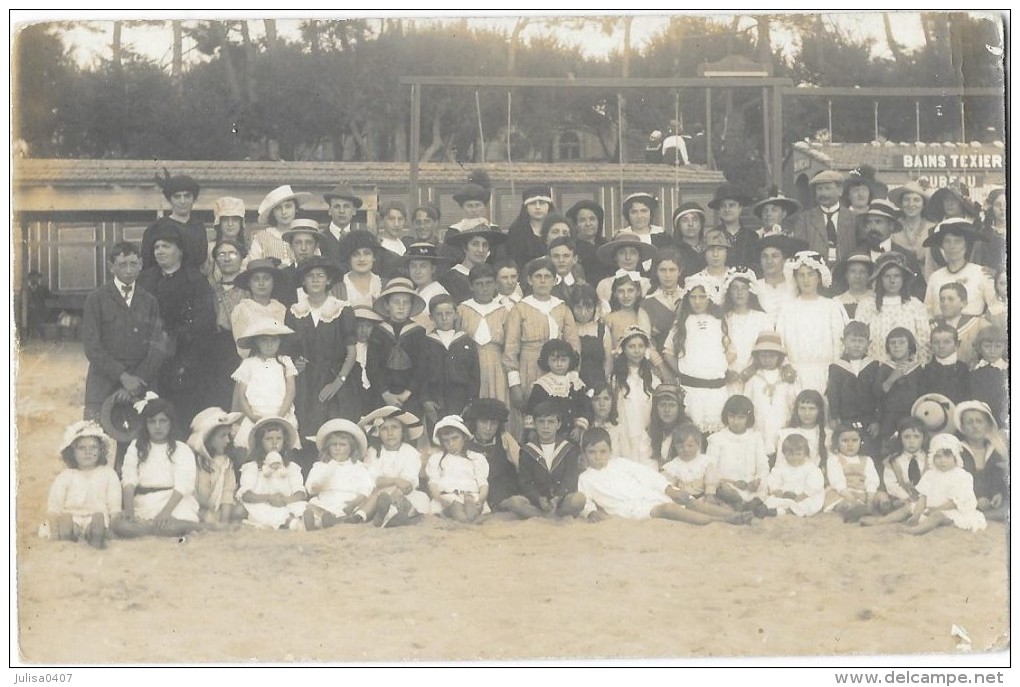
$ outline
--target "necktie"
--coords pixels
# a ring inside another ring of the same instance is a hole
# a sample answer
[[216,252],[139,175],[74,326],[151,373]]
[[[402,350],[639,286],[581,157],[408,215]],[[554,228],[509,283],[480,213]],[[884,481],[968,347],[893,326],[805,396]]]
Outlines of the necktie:
[[835,213],[825,212],[826,220],[826,227],[827,239],[830,244],[835,245],[837,240],[836,226],[834,220]]
[[133,289],[133,285],[125,285],[121,290],[124,298],[126,302],[130,300],[131,294]]
[[921,475],[921,471],[916,454],[911,456],[908,468],[908,477],[912,485],[916,486],[920,479]]

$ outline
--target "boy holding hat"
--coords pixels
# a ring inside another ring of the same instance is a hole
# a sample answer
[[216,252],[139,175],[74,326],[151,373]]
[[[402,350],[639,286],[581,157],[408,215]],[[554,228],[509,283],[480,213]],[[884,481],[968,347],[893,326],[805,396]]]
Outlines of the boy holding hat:
[[811,250],[825,257],[827,263],[831,265],[847,258],[856,248],[855,222],[853,213],[848,209],[840,205],[844,176],[835,170],[825,170],[815,175],[809,182],[817,203],[815,207],[798,212],[789,220],[790,234],[802,240],[807,241]]
[[156,176],[156,182],[171,207],[170,213],[162,217],[148,227],[143,234],[141,254],[144,268],[155,266],[154,248],[157,232],[160,228],[175,227],[183,238],[183,262],[199,270],[206,262],[208,254],[208,239],[204,224],[196,218],[192,218],[192,210],[199,193],[199,185],[192,177],[185,175],[170,176],[169,171],[164,171],[164,177]]

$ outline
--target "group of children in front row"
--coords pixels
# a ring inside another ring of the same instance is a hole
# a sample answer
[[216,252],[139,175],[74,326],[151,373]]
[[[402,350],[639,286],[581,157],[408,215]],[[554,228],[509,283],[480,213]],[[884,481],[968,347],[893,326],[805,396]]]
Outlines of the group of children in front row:
[[835,511],[846,521],[873,526],[904,522],[907,532],[919,535],[946,524],[973,531],[985,528],[985,514],[1003,514],[1007,508],[1005,452],[992,411],[981,401],[963,401],[951,411],[962,438],[942,432],[929,439],[924,417],[904,417],[896,427],[900,450],[881,466],[865,453],[868,431],[860,422],[840,424],[827,439],[823,398],[814,390],[800,393],[791,425],[780,429],[771,469],[762,434],[755,431],[757,408],[746,395],[729,396],[720,414],[724,429],[709,436],[704,449],[702,432],[684,416],[682,390],[666,383],[653,389],[650,460],[619,451],[628,439],[613,420],[614,403],[603,387],[592,395],[593,418],[577,426],[566,423],[562,403],[550,398],[530,408],[532,439],[520,446],[505,428],[510,411],[495,399],[476,399],[459,415],[447,415],[435,424],[430,445],[418,416],[395,406],[380,407],[357,422],[329,419],[312,438],[319,455],[305,477],[293,457],[299,439],[292,423],[281,417],[264,417],[252,427],[247,455],[239,462],[233,440],[244,415],[210,407],[194,418],[188,442],[178,441],[174,407],[153,394],[135,404],[142,421],[136,438],[127,449],[120,478],[109,463],[115,446],[99,425],[88,420],[70,425],[60,452],[67,467],[51,485],[43,536],[104,546],[108,531],[122,537],[186,534],[202,528],[219,529],[240,521],[265,529],[317,530],[341,523],[372,523],[378,527],[406,526],[431,513],[469,524],[494,510],[522,517],[584,517],[595,523],[610,516],[633,519],[664,518],[700,525],[716,522],[745,525],[754,518],[788,513],[803,517]]

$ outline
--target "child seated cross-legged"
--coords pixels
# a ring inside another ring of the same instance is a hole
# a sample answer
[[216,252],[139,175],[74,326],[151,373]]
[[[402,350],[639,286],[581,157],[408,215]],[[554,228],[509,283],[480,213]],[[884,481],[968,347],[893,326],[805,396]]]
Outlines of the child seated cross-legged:
[[881,516],[865,516],[860,519],[861,526],[885,525],[903,522],[908,519],[919,496],[917,487],[930,461],[925,446],[927,439],[927,431],[923,421],[914,417],[907,417],[899,423],[893,444],[894,453],[886,459],[882,474],[885,498],[883,503],[883,492],[878,492],[879,510],[885,514]]
[[766,517],[767,509],[762,499],[765,495],[765,482],[768,476],[769,468],[761,435],[750,430],[754,427],[754,412],[752,403],[746,396],[736,395],[728,398],[723,407],[721,419],[726,428],[709,436],[707,454],[714,459],[714,465],[708,473],[706,480],[706,493],[736,509],[752,511],[756,517]]
[[375,489],[363,506],[365,513],[372,518],[375,527],[393,527],[412,524],[431,511],[428,495],[418,488],[422,463],[421,451],[411,443],[420,439],[424,433],[422,423],[415,415],[393,406],[384,406],[363,417],[359,423],[378,444],[370,448],[365,459],[365,465],[375,482]]
[[357,524],[366,522],[370,516],[365,503],[373,492],[375,485],[372,475],[362,462],[367,454],[367,439],[361,428],[352,421],[339,418],[326,421],[318,430],[315,439],[319,452],[319,460],[312,466],[306,481],[306,490],[309,496],[309,506],[303,515],[305,528],[310,530],[330,527],[340,521]]
[[861,517],[875,513],[876,497],[881,481],[870,456],[861,455],[864,431],[863,426],[858,425],[840,425],[833,433],[833,453],[826,462],[826,469],[829,485],[829,491],[826,498],[825,511],[840,513],[846,523],[857,522]]
[[824,478],[821,469],[810,460],[809,444],[806,438],[799,434],[790,434],[784,439],[781,447],[784,457],[784,463],[778,463],[772,468],[767,481],[768,495],[765,500],[766,506],[779,514],[790,513],[802,517],[815,515],[823,509],[825,495]]
[[51,486],[47,503],[48,521],[43,529],[52,539],[77,541],[84,537],[90,545],[96,548],[104,548],[107,532],[112,519],[120,514],[122,507],[120,482],[110,462],[115,452],[114,442],[95,421],[80,421],[69,426],[65,432],[60,453],[67,468],[58,475]]
[[192,422],[192,433],[187,443],[196,456],[197,472],[195,495],[199,505],[199,517],[208,526],[220,525],[243,519],[244,513],[242,508],[236,504],[235,497],[238,486],[231,455],[233,447],[233,434],[236,430],[236,426],[243,416],[241,412],[227,412],[218,407],[210,407],[197,414]]
[[746,524],[752,517],[750,513],[729,512],[725,515],[712,515],[689,508],[682,502],[690,500],[689,495],[671,485],[665,477],[649,467],[623,458],[613,457],[613,449],[608,432],[601,428],[592,428],[585,433],[582,441],[587,467],[578,478],[579,493],[584,498],[584,507],[580,514],[594,523],[613,516],[629,519],[663,518],[698,525],[705,525],[715,522],[726,522],[730,524]]
[[304,487],[300,465],[292,459],[297,441],[297,432],[287,420],[279,417],[267,417],[256,423],[252,430],[248,462],[242,466],[237,497],[247,514],[245,523],[259,528],[304,530],[302,517],[307,507],[307,493]]
[[489,467],[488,483],[489,487],[487,501],[492,511],[511,510],[511,499],[521,494],[517,469],[520,447],[517,441],[506,428],[509,417],[509,409],[502,401],[491,398],[479,398],[472,402],[464,411],[463,419],[466,425],[473,434],[473,439],[468,442],[468,449],[480,453],[485,457]]
[[176,440],[176,413],[171,403],[150,392],[134,406],[143,420],[136,439],[127,447],[122,470],[123,500],[122,517],[114,520],[112,529],[120,537],[157,536],[181,536],[199,528],[198,504],[194,496],[196,480],[196,463],[194,455],[185,443]]
[[521,447],[518,470],[522,496],[513,498],[509,508],[520,517],[560,517],[577,516],[584,505],[584,499],[577,492],[577,481],[580,470],[580,449],[576,444],[558,438],[562,421],[559,405],[550,399],[539,404],[533,409],[534,425],[536,440]]
[[930,445],[930,465],[922,477],[917,488],[920,495],[913,507],[909,518],[905,521],[907,533],[915,535],[925,534],[939,527],[950,525],[973,532],[985,529],[987,525],[984,515],[977,507],[973,478],[963,467],[962,448],[960,440],[949,434],[939,434],[932,438]]
[[451,415],[443,418],[437,423],[433,431],[433,441],[441,447],[429,456],[425,470],[428,481],[428,491],[432,501],[431,512],[464,523],[474,523],[488,508],[487,504],[489,467],[484,455],[468,449],[468,443],[474,437],[459,415]]

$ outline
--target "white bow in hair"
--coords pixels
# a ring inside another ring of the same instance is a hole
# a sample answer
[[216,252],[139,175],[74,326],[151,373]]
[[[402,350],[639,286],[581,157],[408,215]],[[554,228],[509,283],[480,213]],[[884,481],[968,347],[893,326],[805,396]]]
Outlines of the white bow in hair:
[[157,394],[151,391],[147,391],[143,398],[133,404],[134,410],[139,414],[141,414],[148,403],[159,398]]
[[616,271],[614,275],[614,280],[622,277],[627,276],[635,282],[640,283],[641,277],[640,272],[636,271],[626,270],[621,268]]

